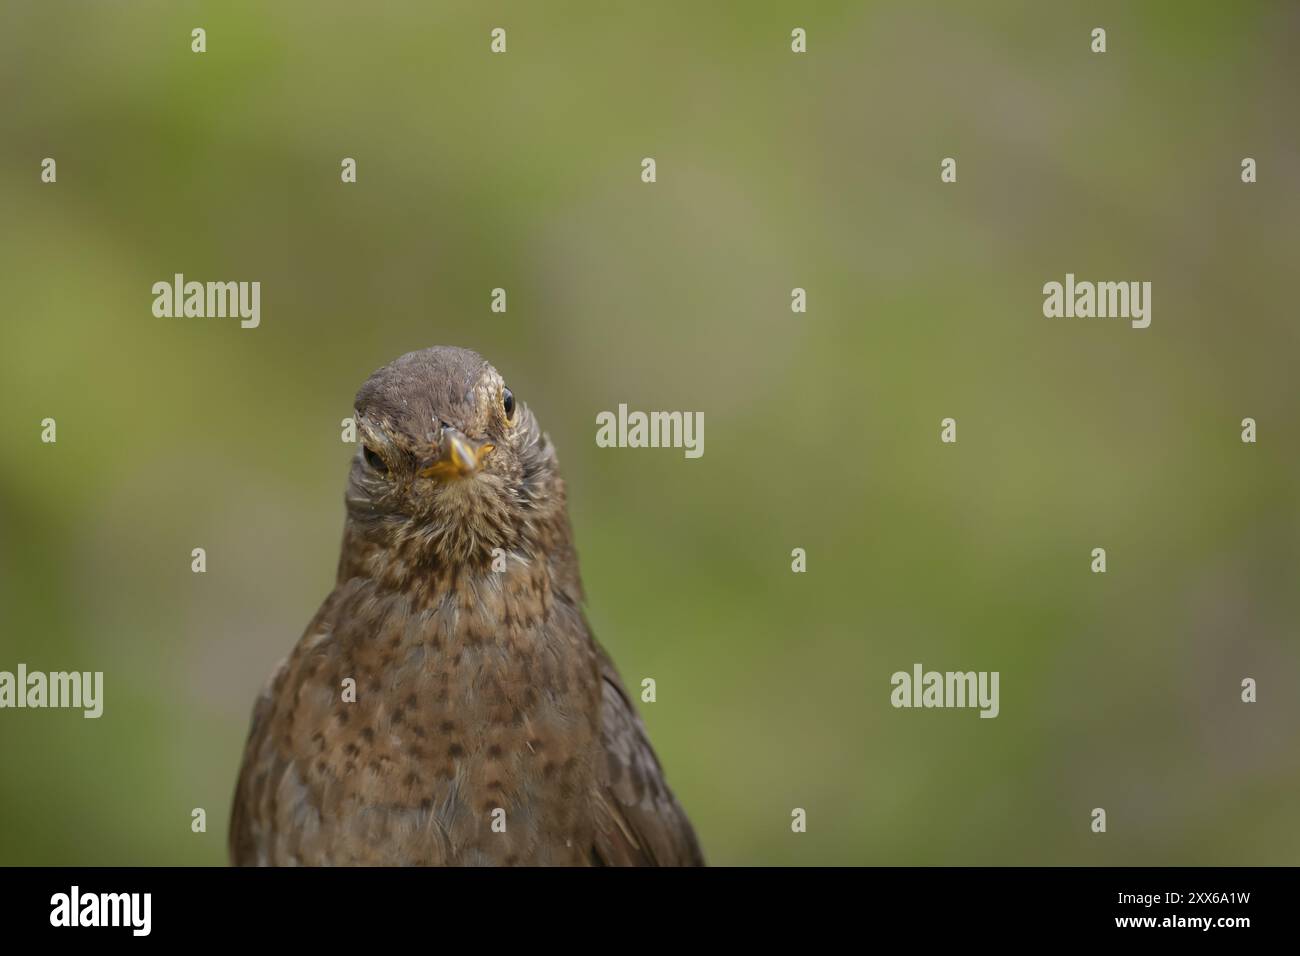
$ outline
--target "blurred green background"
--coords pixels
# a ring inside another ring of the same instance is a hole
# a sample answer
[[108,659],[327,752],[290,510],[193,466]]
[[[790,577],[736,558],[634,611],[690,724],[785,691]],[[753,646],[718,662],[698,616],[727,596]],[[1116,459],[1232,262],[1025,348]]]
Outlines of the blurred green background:
[[[0,7],[0,400],[0,668],[104,670],[106,714],[95,722],[70,711],[0,711],[0,864],[222,864],[231,795],[254,697],[333,585],[349,454],[338,433],[359,382],[400,353],[438,343],[479,349],[536,412],[560,450],[594,626],[630,684],[655,676],[659,702],[641,707],[660,757],[714,864],[1293,864],[1300,861],[1299,449],[1295,293],[1300,142],[1295,110],[1300,14],[1296,3],[657,3],[7,3]],[[1001,671],[1001,716],[891,708],[889,676],[912,666]],[[705,412],[705,456],[596,448],[594,416],[618,405]],[[1153,324],[1042,318],[1042,285],[1069,272],[1083,279],[1152,281]],[[194,280],[261,280],[263,321],[154,318],[150,286],[179,272]],[[959,444],[940,445],[939,421],[957,418]],[[1089,573],[1091,548],[1108,549],[1109,573]],[[1258,419],[1259,444],[1239,442],[1242,417]],[[1240,183],[1241,157],[1258,159],[1259,183]],[[488,53],[494,26],[508,29],[508,54]],[[1089,52],[1092,27],[1107,28],[1109,53]],[[808,289],[809,313],[790,313],[792,287]],[[58,419],[57,445],[39,443],[43,417]],[[1238,700],[1244,676],[1259,680],[1258,704]],[[792,27],[808,30],[809,53],[790,53]],[[944,156],[958,159],[957,184],[938,182]],[[791,548],[808,549],[808,573],[790,573]],[[1107,808],[1109,833],[1091,834],[1089,812]],[[495,286],[508,289],[509,313],[488,311]],[[358,160],[357,184],[339,182],[342,157]],[[58,160],[58,184],[38,180],[45,156]],[[657,159],[658,183],[640,183],[643,156]],[[791,808],[808,810],[808,833],[791,833]],[[190,833],[193,807],[207,809],[208,833]],[[206,28],[208,53],[189,52],[194,26]],[[202,546],[209,572],[191,574],[190,549]]]

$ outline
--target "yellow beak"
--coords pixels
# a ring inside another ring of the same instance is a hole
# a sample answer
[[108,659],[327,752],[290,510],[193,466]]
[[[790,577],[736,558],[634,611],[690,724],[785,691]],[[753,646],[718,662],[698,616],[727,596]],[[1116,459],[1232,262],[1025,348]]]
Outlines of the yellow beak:
[[443,480],[470,476],[477,471],[488,454],[494,449],[494,445],[487,442],[475,442],[457,430],[447,427],[443,432],[441,447],[437,455],[421,467],[417,473],[421,477]]

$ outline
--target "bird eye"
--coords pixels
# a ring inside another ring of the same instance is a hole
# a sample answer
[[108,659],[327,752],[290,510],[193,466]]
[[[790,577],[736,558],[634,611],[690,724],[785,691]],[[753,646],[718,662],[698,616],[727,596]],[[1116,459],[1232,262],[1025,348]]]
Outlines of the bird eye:
[[363,446],[363,457],[368,466],[377,471],[383,473],[387,473],[387,468],[383,460],[380,455],[368,446]]
[[503,397],[502,404],[507,420],[513,419],[516,405],[514,397],[510,389],[506,387],[503,391]]

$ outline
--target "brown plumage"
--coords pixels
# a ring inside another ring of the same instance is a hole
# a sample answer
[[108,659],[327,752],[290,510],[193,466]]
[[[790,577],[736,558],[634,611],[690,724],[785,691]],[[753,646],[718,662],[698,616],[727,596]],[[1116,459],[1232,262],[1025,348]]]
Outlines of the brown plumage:
[[[530,411],[513,397],[494,368],[472,351],[434,348],[407,354],[369,377],[355,399],[360,445],[349,475],[346,524],[336,586],[256,704],[233,807],[229,848],[235,865],[344,864],[423,865],[697,865],[703,862],[691,825],[670,790],[626,690],[586,623],[577,560],[554,450]],[[355,701],[347,701],[346,680],[355,681]]]

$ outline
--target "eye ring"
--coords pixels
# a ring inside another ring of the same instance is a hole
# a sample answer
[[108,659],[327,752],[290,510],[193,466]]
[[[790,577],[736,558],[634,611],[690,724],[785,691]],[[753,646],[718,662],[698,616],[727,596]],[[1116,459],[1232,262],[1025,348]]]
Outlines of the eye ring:
[[516,403],[512,392],[508,387],[503,389],[502,405],[507,421],[513,421],[516,408]]
[[386,464],[380,455],[367,445],[363,445],[363,458],[367,465],[374,470],[382,474],[387,474],[388,470]]

